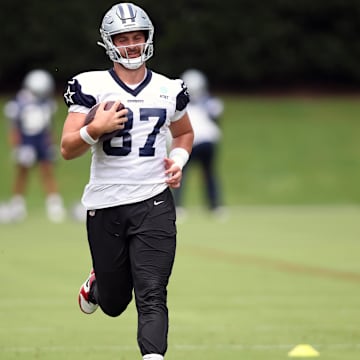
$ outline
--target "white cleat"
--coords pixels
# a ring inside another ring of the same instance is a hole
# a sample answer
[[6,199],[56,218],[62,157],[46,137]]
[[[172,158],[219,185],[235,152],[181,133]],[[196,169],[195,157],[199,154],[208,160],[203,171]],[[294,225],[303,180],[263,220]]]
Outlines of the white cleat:
[[97,310],[98,306],[98,304],[91,302],[89,298],[91,287],[95,279],[95,273],[93,269],[92,269],[88,278],[80,288],[78,298],[78,300],[81,311],[87,314],[91,314]]

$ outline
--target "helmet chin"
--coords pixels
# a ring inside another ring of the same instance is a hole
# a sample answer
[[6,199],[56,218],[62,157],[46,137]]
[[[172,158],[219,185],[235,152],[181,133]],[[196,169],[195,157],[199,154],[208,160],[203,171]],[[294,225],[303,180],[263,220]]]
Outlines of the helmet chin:
[[119,63],[126,68],[131,70],[135,70],[141,67],[145,61],[144,62],[143,56],[140,56],[140,57],[129,59],[131,58],[127,58],[121,57],[117,62]]

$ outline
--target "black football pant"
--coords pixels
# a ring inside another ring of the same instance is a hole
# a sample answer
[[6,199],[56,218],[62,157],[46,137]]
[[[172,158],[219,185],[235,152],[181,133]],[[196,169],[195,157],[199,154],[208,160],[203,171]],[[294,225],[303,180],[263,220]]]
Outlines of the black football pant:
[[87,212],[87,226],[88,238],[96,279],[94,296],[104,313],[114,317],[120,315],[126,308],[132,298],[132,291],[134,290],[136,304],[138,315],[138,342],[142,355],[153,353],[164,355],[167,349],[168,321],[167,294],[167,287],[174,260],[176,245],[175,207],[171,192],[168,188],[162,193],[150,199],[138,203],[97,210],[91,210]]

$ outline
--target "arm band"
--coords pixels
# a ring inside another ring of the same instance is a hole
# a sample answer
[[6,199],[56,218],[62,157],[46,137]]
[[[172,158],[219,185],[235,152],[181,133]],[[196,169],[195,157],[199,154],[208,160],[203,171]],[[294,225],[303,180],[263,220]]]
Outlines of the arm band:
[[181,170],[184,166],[185,166],[189,158],[189,154],[185,149],[178,147],[173,149],[172,149],[169,154],[169,158],[173,160],[174,160],[175,164],[179,166]]
[[99,139],[94,140],[89,134],[87,130],[87,126],[83,126],[80,130],[80,136],[84,142],[90,145],[92,145],[96,144],[99,140]]

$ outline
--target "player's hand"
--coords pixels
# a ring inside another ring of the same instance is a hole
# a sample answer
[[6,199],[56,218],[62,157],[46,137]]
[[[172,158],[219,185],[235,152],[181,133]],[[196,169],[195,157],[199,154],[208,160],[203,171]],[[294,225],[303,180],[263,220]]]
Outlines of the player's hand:
[[122,106],[121,101],[116,101],[109,109],[107,106],[107,102],[100,103],[98,108],[96,111],[94,119],[89,125],[99,136],[105,133],[110,133],[114,131],[122,130],[128,120],[126,116],[129,110]]
[[166,183],[168,184],[170,188],[179,188],[181,184],[182,174],[182,170],[173,160],[169,158],[165,158],[164,160],[165,164],[165,174],[167,177]]

